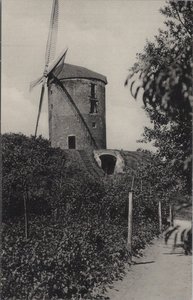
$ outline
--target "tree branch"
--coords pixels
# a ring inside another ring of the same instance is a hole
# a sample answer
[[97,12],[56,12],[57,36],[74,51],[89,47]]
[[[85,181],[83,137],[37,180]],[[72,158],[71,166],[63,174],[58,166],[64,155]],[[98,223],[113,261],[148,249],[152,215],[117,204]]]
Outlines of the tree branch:
[[174,2],[173,4],[174,8],[177,14],[178,19],[187,32],[190,36],[191,37],[192,37],[191,33],[186,26],[182,20],[176,6]]

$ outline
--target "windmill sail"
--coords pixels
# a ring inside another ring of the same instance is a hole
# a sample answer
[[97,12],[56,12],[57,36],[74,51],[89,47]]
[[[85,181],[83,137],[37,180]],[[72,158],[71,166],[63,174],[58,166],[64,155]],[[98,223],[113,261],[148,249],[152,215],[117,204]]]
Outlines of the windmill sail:
[[[66,50],[63,50],[59,56],[53,61],[47,69],[47,76],[46,74],[47,78],[52,71],[56,77],[58,74],[59,68],[60,70],[59,66],[64,64],[64,62],[68,49],[64,49]],[[30,87],[30,91],[37,85],[43,83],[43,80],[44,76],[42,76],[36,80],[32,82],[31,81]],[[55,72],[56,67],[58,67],[56,73]]]
[[49,31],[47,43],[46,47],[45,60],[45,65],[44,69],[43,76],[34,81],[30,84],[30,90],[37,85],[42,83],[41,93],[40,98],[38,113],[35,131],[35,136],[36,138],[38,128],[39,120],[40,117],[43,100],[44,95],[45,85],[48,74],[49,69],[48,68],[50,63],[53,59],[55,54],[58,25],[58,13],[59,9],[58,4],[58,0],[53,0],[52,11],[50,21]]
[[38,111],[38,115],[36,123],[35,134],[35,136],[36,138],[38,126],[40,117],[41,111],[43,100],[44,93],[45,89],[45,85],[43,83],[40,96],[39,108]]
[[[68,49],[64,49],[66,50],[63,50],[56,60],[53,61],[53,62],[48,69],[48,76],[51,72],[52,73],[56,76],[57,76],[60,70],[60,66],[63,67],[64,62]],[[56,68],[57,66],[57,70]]]
[[41,76],[41,77],[37,79],[30,83],[30,90],[29,88],[30,91],[36,86],[42,83],[43,81],[43,76]]
[[55,54],[57,37],[58,27],[58,13],[59,11],[58,0],[54,0],[53,3],[52,11],[50,20],[50,24],[48,37],[46,49],[45,60],[45,67],[48,67],[49,63],[54,59]]

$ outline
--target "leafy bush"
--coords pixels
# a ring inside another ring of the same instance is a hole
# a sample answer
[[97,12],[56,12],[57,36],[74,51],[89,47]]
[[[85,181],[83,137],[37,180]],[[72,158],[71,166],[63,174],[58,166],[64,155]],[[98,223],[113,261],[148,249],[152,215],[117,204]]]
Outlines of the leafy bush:
[[34,294],[35,299],[43,299],[44,294],[48,294],[49,299],[71,299],[73,295],[86,295],[87,299],[91,299],[94,288],[95,292],[100,285],[109,282],[118,277],[126,260],[127,254],[123,236],[113,224],[100,225],[94,219],[92,223],[78,223],[69,225],[60,223],[50,224],[50,218],[39,219],[35,218],[31,224],[31,236],[29,240],[24,240],[22,234],[22,222],[7,227],[3,236],[3,240],[4,248],[2,258],[2,266],[4,271],[2,280],[3,286],[3,299],[11,299],[15,297],[18,299],[26,299]]
[[[15,223],[10,226],[6,225],[4,229],[3,240],[2,267],[3,271],[2,278],[2,295],[3,299],[42,299],[46,295],[51,299],[69,299],[81,297],[85,299],[95,299],[104,292],[105,285],[123,276],[124,272],[124,265],[128,260],[128,254],[125,241],[126,227],[122,226],[114,225],[110,223],[105,224],[96,220],[91,223],[77,223],[68,225],[60,223],[51,223],[49,218],[46,217],[42,218],[35,218],[31,224],[31,234],[29,240],[25,240],[22,234],[23,230],[22,222]],[[142,229],[142,223],[133,237],[133,245],[135,253],[142,248],[152,239],[153,227],[151,232],[149,231],[150,225],[144,224]]]

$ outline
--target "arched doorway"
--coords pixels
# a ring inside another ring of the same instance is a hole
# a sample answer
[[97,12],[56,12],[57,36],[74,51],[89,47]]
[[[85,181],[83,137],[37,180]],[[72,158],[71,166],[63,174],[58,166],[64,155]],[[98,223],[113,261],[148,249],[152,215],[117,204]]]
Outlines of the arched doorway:
[[101,161],[101,166],[105,173],[109,175],[113,174],[115,169],[116,163],[117,160],[115,156],[108,154],[102,154],[104,155],[100,155],[99,157]]

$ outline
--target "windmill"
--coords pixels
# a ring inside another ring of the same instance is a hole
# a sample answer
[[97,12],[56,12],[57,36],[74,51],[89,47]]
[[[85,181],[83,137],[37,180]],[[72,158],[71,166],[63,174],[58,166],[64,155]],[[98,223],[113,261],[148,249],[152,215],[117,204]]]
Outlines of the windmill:
[[45,65],[43,75],[39,78],[30,84],[30,90],[39,84],[42,84],[39,103],[38,113],[35,130],[35,138],[37,134],[38,127],[41,111],[44,95],[45,88],[45,84],[50,80],[54,81],[58,91],[62,94],[63,98],[67,101],[73,112],[73,113],[81,127],[91,144],[95,149],[99,148],[95,139],[88,125],[76,103],[68,91],[64,84],[58,77],[60,71],[57,70],[61,69],[58,67],[64,65],[64,62],[67,51],[67,49],[64,49],[56,60],[53,61],[54,56],[56,47],[57,34],[58,26],[58,17],[59,7],[58,0],[53,0],[52,10],[51,14],[49,30],[48,38],[46,48],[45,61]]

